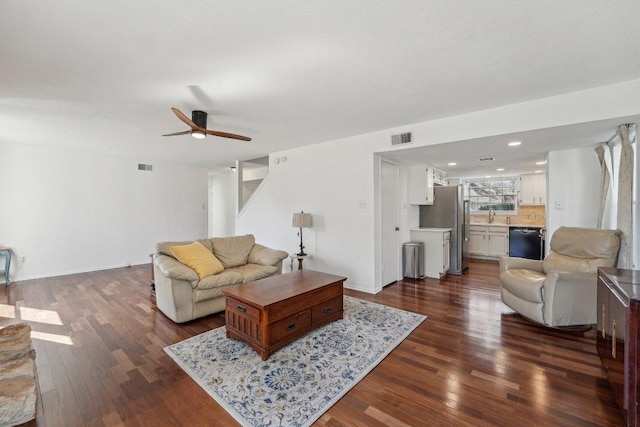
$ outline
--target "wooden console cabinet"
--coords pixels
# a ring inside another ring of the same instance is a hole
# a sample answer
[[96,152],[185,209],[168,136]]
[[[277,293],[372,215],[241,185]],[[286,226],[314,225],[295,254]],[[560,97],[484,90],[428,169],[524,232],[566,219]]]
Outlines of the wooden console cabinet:
[[235,286],[222,290],[226,297],[226,333],[227,337],[243,341],[253,348],[265,360],[275,351],[310,331],[324,324],[343,318],[343,282],[347,278],[309,270],[300,270],[289,273],[273,276],[253,282]]
[[638,367],[640,360],[639,344],[640,338],[640,331],[638,327],[640,306],[640,271],[611,268],[599,268],[598,273],[597,296],[597,350],[603,367],[606,371],[610,385],[626,421],[627,426],[640,427],[638,417],[640,410],[638,401],[640,397],[640,371]]

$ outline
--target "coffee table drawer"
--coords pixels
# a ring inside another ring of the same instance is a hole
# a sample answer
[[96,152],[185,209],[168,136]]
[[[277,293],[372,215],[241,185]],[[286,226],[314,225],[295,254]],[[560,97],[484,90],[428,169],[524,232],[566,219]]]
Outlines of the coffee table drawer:
[[288,336],[299,335],[304,330],[308,330],[310,326],[310,313],[308,309],[297,314],[284,319],[273,324],[270,329],[270,340],[273,344]]
[[235,311],[242,314],[245,317],[249,317],[258,320],[260,319],[260,310],[255,307],[230,297],[227,297],[226,302],[226,309]]
[[331,299],[315,306],[311,310],[311,321],[313,325],[323,321],[329,318],[334,318],[338,313],[342,313],[343,309],[343,299],[342,295]]

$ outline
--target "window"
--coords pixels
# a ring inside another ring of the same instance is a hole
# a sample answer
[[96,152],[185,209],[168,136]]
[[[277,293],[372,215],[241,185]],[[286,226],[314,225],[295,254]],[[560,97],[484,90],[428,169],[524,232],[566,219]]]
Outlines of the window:
[[490,210],[514,212],[517,210],[517,177],[501,177],[503,178],[485,179],[468,179],[463,181],[465,185],[465,190],[468,197],[471,211],[486,211]]

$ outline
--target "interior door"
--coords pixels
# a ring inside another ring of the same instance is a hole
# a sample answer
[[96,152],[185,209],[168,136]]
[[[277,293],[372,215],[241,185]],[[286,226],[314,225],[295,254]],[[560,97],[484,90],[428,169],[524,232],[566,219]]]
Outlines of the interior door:
[[383,160],[381,164],[381,241],[382,245],[381,250],[382,269],[381,273],[382,285],[385,286],[398,280],[399,276],[399,261],[400,255],[399,232],[399,191],[398,187],[399,183],[399,170],[397,165]]

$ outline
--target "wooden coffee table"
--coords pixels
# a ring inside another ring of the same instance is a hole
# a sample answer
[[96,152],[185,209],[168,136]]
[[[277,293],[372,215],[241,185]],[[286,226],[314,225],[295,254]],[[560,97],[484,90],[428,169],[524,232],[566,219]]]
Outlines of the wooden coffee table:
[[324,324],[343,318],[343,283],[347,278],[310,270],[299,270],[294,272],[273,276],[256,281],[230,287],[222,291],[226,297],[226,336],[245,342],[255,350],[265,361],[274,352],[304,334]]

